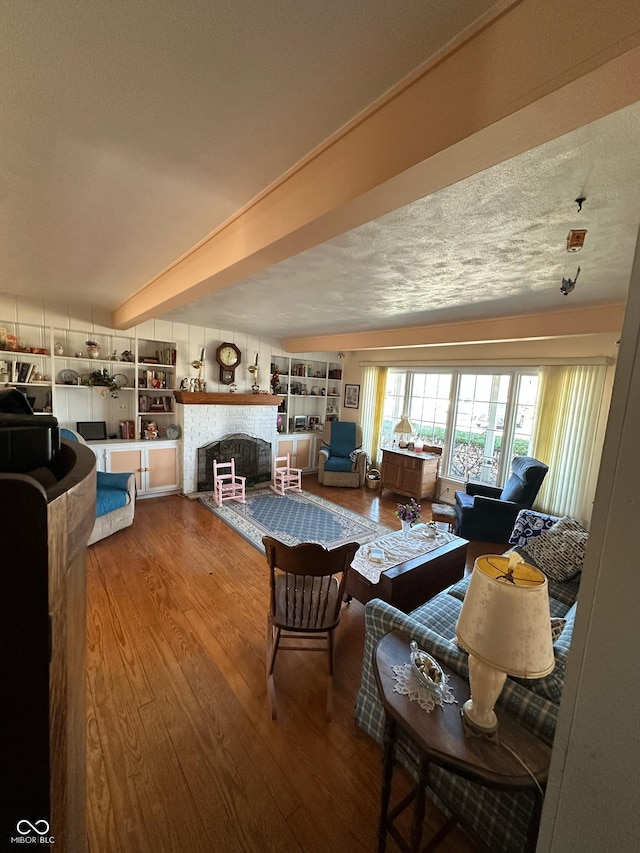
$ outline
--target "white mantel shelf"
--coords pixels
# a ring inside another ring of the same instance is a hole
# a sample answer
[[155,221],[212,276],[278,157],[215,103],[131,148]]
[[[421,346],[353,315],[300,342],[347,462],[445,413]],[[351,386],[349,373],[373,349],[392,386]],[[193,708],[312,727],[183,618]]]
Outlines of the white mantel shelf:
[[263,394],[214,393],[175,391],[174,394],[176,402],[185,405],[226,405],[277,406],[283,401],[284,397],[279,395]]

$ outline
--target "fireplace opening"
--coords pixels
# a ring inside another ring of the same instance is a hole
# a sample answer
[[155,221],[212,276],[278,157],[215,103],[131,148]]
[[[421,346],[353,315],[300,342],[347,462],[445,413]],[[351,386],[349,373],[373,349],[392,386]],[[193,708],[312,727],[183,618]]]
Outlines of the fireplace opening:
[[271,444],[261,439],[244,434],[230,434],[217,441],[205,445],[197,449],[198,477],[197,491],[213,491],[213,461],[222,462],[228,462],[234,459],[236,475],[247,477],[247,483],[265,482],[271,480]]

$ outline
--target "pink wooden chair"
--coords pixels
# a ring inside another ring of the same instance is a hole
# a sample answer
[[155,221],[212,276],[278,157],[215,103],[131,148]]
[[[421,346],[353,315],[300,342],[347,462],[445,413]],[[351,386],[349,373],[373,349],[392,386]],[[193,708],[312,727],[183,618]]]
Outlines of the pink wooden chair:
[[245,496],[245,486],[246,478],[235,474],[235,460],[232,458],[230,462],[223,463],[213,460],[213,473],[214,501],[221,508],[223,500],[236,500],[242,503],[246,503]]
[[274,457],[273,464],[273,481],[271,485],[272,490],[278,494],[284,495],[287,490],[291,491],[302,492],[301,483],[302,470],[297,468],[292,468],[290,464],[290,453],[280,457]]

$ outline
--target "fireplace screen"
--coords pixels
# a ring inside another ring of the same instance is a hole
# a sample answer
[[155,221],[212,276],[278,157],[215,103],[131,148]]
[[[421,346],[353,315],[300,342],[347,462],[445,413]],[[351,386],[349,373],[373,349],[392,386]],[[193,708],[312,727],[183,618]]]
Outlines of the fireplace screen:
[[228,462],[235,458],[235,465],[236,475],[247,477],[247,484],[270,481],[271,477],[271,444],[259,438],[255,438],[244,434],[231,434],[218,441],[210,443],[198,449],[197,453],[198,465],[198,491],[211,491],[213,487],[213,461],[222,462]]

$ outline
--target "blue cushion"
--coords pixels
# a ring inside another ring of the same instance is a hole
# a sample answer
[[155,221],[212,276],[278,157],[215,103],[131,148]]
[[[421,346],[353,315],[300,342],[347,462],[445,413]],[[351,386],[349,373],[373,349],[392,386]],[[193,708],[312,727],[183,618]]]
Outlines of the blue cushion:
[[511,501],[519,503],[525,490],[525,483],[516,475],[512,473],[501,493],[500,499],[506,501]]
[[110,488],[106,489],[98,489],[96,497],[96,517],[102,516],[114,510],[125,506],[129,501],[129,493],[125,490],[118,490]]
[[[347,457],[355,449],[356,441],[356,424],[353,422],[348,422],[334,421],[331,426],[330,451],[330,456]],[[350,467],[345,470],[352,470]],[[337,469],[341,471],[346,469]]]
[[117,473],[97,472],[97,488],[99,491],[104,489],[115,490],[119,490],[127,492],[129,478],[131,477],[131,473]]
[[326,461],[324,467],[325,471],[344,472],[349,472],[353,470],[353,464],[350,458],[331,455]]

